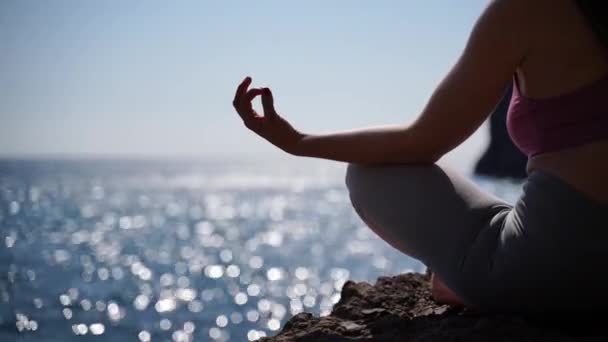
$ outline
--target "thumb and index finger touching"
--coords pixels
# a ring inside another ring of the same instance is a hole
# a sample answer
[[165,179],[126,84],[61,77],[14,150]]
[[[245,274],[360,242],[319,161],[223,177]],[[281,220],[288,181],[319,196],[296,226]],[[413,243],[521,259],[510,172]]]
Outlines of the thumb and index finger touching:
[[256,88],[248,89],[252,81],[251,77],[246,77],[237,88],[237,90],[233,102],[233,104],[243,119],[249,119],[258,115],[253,109],[251,103],[256,96],[261,96],[262,100],[262,104],[264,112],[264,116],[270,118],[276,117],[277,115],[274,104],[272,93],[269,88]]

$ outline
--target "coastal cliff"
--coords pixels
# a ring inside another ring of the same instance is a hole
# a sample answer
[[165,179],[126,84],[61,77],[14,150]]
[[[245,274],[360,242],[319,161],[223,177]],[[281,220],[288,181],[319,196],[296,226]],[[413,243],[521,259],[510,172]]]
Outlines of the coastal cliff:
[[564,312],[536,318],[507,314],[476,313],[462,309],[458,309],[435,303],[431,297],[428,276],[421,274],[410,273],[391,277],[380,277],[374,286],[364,282],[355,283],[349,280],[343,287],[340,301],[335,305],[331,314],[320,318],[308,313],[301,313],[292,317],[286,324],[281,332],[275,336],[260,340],[265,342],[306,341],[324,342],[359,341],[415,341],[419,342],[476,341],[547,341],[558,342],[580,341],[591,342],[608,340],[608,330],[604,328],[606,322],[598,313]]

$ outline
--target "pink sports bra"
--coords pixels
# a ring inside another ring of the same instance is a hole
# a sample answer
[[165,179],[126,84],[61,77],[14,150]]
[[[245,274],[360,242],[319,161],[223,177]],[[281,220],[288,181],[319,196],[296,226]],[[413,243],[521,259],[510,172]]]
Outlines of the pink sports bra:
[[538,99],[527,98],[520,93],[516,76],[514,78],[513,92],[507,116],[507,129],[512,140],[519,149],[529,157],[543,153],[583,145],[591,142],[608,139],[608,75],[600,79],[566,94],[548,98]]

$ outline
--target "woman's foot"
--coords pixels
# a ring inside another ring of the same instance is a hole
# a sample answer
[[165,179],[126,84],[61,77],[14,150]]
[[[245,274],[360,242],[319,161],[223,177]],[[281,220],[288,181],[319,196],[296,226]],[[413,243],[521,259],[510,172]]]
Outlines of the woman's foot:
[[438,276],[434,272],[431,275],[431,292],[433,299],[437,302],[441,304],[447,304],[453,306],[461,307],[466,306],[464,302],[442,282]]

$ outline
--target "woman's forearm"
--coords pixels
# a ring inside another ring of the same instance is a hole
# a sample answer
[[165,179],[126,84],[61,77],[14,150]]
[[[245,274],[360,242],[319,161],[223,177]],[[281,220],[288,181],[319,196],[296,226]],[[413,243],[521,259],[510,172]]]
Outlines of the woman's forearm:
[[416,142],[414,137],[408,125],[391,125],[380,127],[366,128],[329,134],[313,135],[305,134],[293,152],[297,155],[353,163],[370,164],[393,163],[434,163],[438,158],[432,153]]

